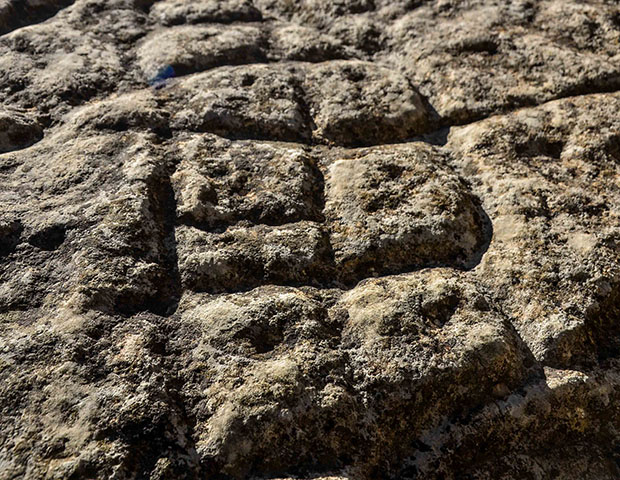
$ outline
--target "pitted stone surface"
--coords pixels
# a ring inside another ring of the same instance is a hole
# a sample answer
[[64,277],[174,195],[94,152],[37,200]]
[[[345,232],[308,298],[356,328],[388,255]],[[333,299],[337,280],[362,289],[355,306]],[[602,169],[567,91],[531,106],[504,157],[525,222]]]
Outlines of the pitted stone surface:
[[192,136],[182,142],[181,161],[172,177],[177,203],[177,215],[182,226],[177,229],[176,241],[178,245],[181,278],[187,288],[199,291],[238,290],[267,283],[304,285],[352,285],[368,277],[402,272],[429,266],[451,265],[458,268],[472,267],[486,247],[491,233],[486,216],[464,180],[451,172],[444,154],[421,143],[389,148],[342,149],[312,153],[308,148],[281,143],[230,141],[211,136]]
[[261,225],[254,227],[230,227],[223,233],[207,233],[193,227],[182,226],[176,229],[181,280],[185,288],[200,291],[211,291],[242,290],[257,286],[263,283],[288,284],[319,284],[329,278],[327,274],[331,269],[329,239],[325,231],[314,222],[301,222],[273,227]]
[[242,25],[238,26],[220,25],[201,25],[197,26],[180,26],[155,32],[142,43],[137,53],[139,65],[146,79],[155,79],[162,69],[171,67],[176,75],[186,75],[194,72],[207,70],[222,65],[257,63],[265,60],[265,54],[261,46],[261,29],[256,26]]
[[181,80],[170,88],[171,104],[180,104],[185,107],[176,114],[172,124],[174,128],[209,132],[233,138],[261,138],[288,141],[308,142],[313,138],[321,142],[339,145],[367,145],[377,143],[402,141],[428,131],[431,117],[419,94],[406,78],[399,74],[363,61],[344,60],[327,64],[288,63],[283,65],[257,65],[219,69]]
[[616,1],[289,0],[0,0],[0,480],[356,479],[500,479],[535,478],[613,480],[620,478],[620,246],[620,96],[620,7]]
[[325,177],[325,215],[330,231],[335,260],[343,278],[358,279],[363,276],[387,274],[424,266],[448,264],[462,268],[475,263],[476,253],[484,247],[490,232],[484,213],[464,181],[453,174],[446,165],[444,156],[439,152],[420,143],[407,146],[380,147],[358,151],[345,151],[328,167]]
[[172,178],[177,204],[177,215],[182,222],[214,229],[246,220],[254,223],[276,225],[305,220],[320,220],[322,216],[323,193],[322,188],[322,175],[315,162],[308,154],[308,149],[300,145],[283,143],[250,141],[234,142],[213,136],[195,135],[182,142],[180,154],[182,158]]
[[365,145],[405,140],[428,130],[429,114],[418,93],[405,77],[365,62],[357,61],[342,61],[310,68],[306,74],[305,83],[311,115],[316,128],[315,136],[326,141],[346,145]]
[[240,67],[227,67],[210,71],[183,79],[171,86],[170,93],[163,94],[172,97],[171,106],[178,105],[171,122],[172,127],[178,130],[187,130],[212,133],[235,138],[259,138],[286,141],[308,141],[311,136],[310,125],[304,108],[298,98],[299,88],[294,67],[287,67],[264,65],[252,65]]
[[188,2],[184,0],[163,0],[153,4],[150,10],[150,16],[159,22],[165,25],[208,23],[216,23],[247,22],[258,21],[262,19],[261,12],[254,5],[251,0],[210,0],[199,2]]
[[[391,458],[405,441],[413,438],[436,418],[454,411],[455,405],[446,399],[455,397],[475,404],[499,382],[518,384],[524,372],[524,353],[515,334],[473,284],[465,284],[459,274],[448,270],[428,270],[400,277],[388,277],[353,288],[329,309],[324,308],[325,297],[335,293],[280,287],[262,287],[246,294],[213,298],[186,295],[179,306],[183,325],[172,343],[175,349],[191,352],[183,371],[193,379],[186,387],[200,414],[196,450],[209,464],[234,477],[289,468],[290,464],[309,465],[352,454],[364,459],[358,466],[358,476],[371,469],[377,458]],[[399,426],[397,411],[417,411],[424,404],[424,410]],[[447,398],[441,393],[452,388],[456,380],[460,388]],[[382,428],[386,423],[394,426],[388,433]],[[191,343],[187,343],[187,331],[193,332]],[[205,368],[213,373],[204,377]],[[383,395],[368,395],[380,391]]]
[[620,253],[617,242],[620,234],[620,122],[616,113],[620,105],[620,96],[611,94],[551,102],[539,108],[523,110],[509,116],[492,119],[451,131],[449,144],[457,153],[461,167],[474,182],[494,225],[494,239],[478,270],[482,278],[492,283],[501,297],[504,309],[538,358],[557,368],[567,368],[595,362],[600,357],[615,356],[620,346],[617,340],[620,286]]
[[402,13],[389,32],[385,34],[386,54],[395,67],[408,73],[439,114],[451,124],[469,122],[494,112],[540,103],[561,97],[592,92],[619,89],[618,42],[620,31],[617,20],[618,8],[616,1],[590,2],[553,0],[537,2],[520,1],[492,2],[483,1],[465,2],[447,1],[425,2],[418,8]]

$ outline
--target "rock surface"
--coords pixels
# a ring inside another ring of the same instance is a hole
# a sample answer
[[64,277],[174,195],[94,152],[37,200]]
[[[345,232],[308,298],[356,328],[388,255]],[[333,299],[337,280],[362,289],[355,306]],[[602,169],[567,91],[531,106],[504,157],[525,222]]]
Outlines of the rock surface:
[[620,479],[620,15],[616,1],[289,0],[0,0],[0,480],[35,479],[454,479]]

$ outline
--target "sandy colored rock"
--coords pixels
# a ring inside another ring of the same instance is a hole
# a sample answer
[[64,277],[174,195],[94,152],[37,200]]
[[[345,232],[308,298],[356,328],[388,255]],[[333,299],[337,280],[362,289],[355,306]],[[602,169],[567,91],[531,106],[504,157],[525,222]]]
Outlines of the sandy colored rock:
[[172,85],[170,92],[170,106],[183,105],[172,122],[175,128],[205,131],[235,138],[266,138],[279,140],[308,142],[312,137],[321,142],[352,146],[404,140],[429,131],[431,116],[418,93],[405,77],[360,61],[331,62],[328,67],[322,64],[287,63],[278,66],[258,65],[225,68],[184,79]]
[[338,38],[321,32],[317,29],[301,25],[286,24],[274,26],[269,39],[269,57],[275,59],[311,62],[319,62],[331,60],[354,58],[358,55],[354,50],[345,46]]
[[179,270],[184,288],[199,291],[212,291],[241,290],[257,286],[263,283],[288,284],[316,284],[325,279],[330,266],[330,252],[328,236],[319,226],[312,222],[300,222],[282,226],[272,227],[261,225],[254,227],[231,227],[222,233],[207,233],[193,227],[182,226],[176,229],[176,237],[178,244]]
[[27,147],[39,141],[43,136],[43,131],[40,125],[32,118],[25,113],[18,110],[8,109],[4,110],[0,110],[0,153],[3,153]]
[[261,12],[253,4],[251,0],[211,0],[199,2],[188,2],[184,0],[164,0],[156,3],[151,7],[150,15],[162,24],[167,25],[206,23],[217,23],[248,22],[261,20]]
[[378,147],[344,152],[328,167],[325,179],[325,216],[330,229],[335,261],[343,277],[348,280],[400,272],[427,266],[449,265],[459,268],[465,268],[477,263],[480,252],[486,249],[490,228],[485,214],[463,179],[457,177],[446,165],[446,159],[441,152],[420,143],[399,147]]
[[177,214],[183,222],[215,229],[245,220],[260,224],[278,225],[303,220],[320,220],[322,216],[322,201],[321,174],[314,160],[309,157],[304,146],[281,143],[255,142],[230,142],[214,136],[199,136],[195,135],[183,142],[181,153],[182,158],[172,178],[177,204]]
[[[447,1],[428,3],[403,15],[396,22],[386,41],[394,65],[406,71],[442,117],[450,124],[468,122],[495,112],[539,103],[561,97],[583,93],[616,89],[619,85],[618,57],[620,53],[618,39],[620,33],[617,24],[618,6],[611,1],[595,5],[577,1],[511,2],[475,2],[467,3]],[[598,41],[605,43],[606,47],[592,47]]]
[[[178,309],[184,319],[173,345],[179,349],[191,349],[190,361],[184,368],[195,381],[185,386],[199,416],[196,450],[206,464],[239,478],[249,472],[257,473],[289,468],[290,464],[330,463],[337,467],[343,455],[355,455],[359,475],[373,470],[381,460],[396,455],[404,440],[437,421],[454,408],[448,398],[459,397],[459,404],[475,404],[500,381],[512,385],[526,372],[524,353],[517,337],[472,284],[465,287],[460,277],[449,270],[430,270],[404,276],[372,280],[348,292],[329,310],[322,307],[321,292],[280,287],[262,287],[251,292],[217,297],[185,296]],[[421,404],[433,406],[418,414],[395,418],[394,412],[417,412]],[[458,384],[458,392],[444,394]],[[216,367],[212,375],[202,373]]]
[[615,93],[558,101],[451,131],[449,145],[454,148],[461,167],[474,184],[493,223],[494,232],[490,247],[477,269],[480,275],[499,294],[504,309],[538,358],[550,366],[568,368],[591,363],[618,350],[616,335],[620,279],[618,267],[620,258],[617,246],[620,209],[620,173],[618,161],[620,124],[616,113],[620,100]]
[[177,104],[181,107],[176,110],[171,124],[176,129],[208,132],[226,136],[246,138],[261,138],[286,141],[307,141],[310,137],[310,129],[307,116],[298,99],[299,88],[294,69],[279,66],[274,68],[268,65],[252,65],[240,67],[227,67],[182,79],[171,87],[170,92],[172,109]]
[[270,479],[359,480],[563,479],[612,480],[620,478],[620,95],[620,7],[617,1],[373,0],[0,0],[0,480],[266,480]]
[[305,87],[308,92],[308,102],[313,120],[316,126],[315,136],[323,140],[343,145],[364,145],[388,142],[398,142],[426,132],[429,128],[430,116],[419,94],[406,78],[388,70],[379,68],[369,63],[352,61],[348,62],[342,61],[320,66],[310,69],[305,79]]
[[158,31],[144,41],[137,52],[139,65],[146,79],[153,82],[167,69],[172,68],[170,75],[179,76],[202,71],[225,65],[257,63],[265,60],[264,50],[261,46],[261,30],[254,26],[200,26],[181,26]]

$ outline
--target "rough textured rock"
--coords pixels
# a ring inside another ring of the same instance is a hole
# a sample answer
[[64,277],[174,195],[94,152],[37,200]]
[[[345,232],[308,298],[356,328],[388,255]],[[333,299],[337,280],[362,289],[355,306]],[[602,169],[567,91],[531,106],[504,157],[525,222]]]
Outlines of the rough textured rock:
[[213,26],[205,25],[195,26],[191,25],[171,28],[160,31],[156,31],[142,43],[137,53],[138,63],[146,79],[153,81],[161,71],[170,68],[174,71],[175,75],[186,75],[194,72],[207,70],[222,65],[257,63],[265,60],[265,55],[261,48],[261,29],[255,26]]
[[[427,132],[431,123],[431,116],[418,93],[404,76],[366,62],[349,60],[322,64],[291,63],[284,66],[258,65],[217,69],[181,80],[164,93],[172,105],[182,105],[171,124],[176,129],[209,132],[232,138],[260,138],[308,143],[313,137],[316,141],[341,145],[361,145],[400,141]],[[243,55],[248,54],[248,49],[242,47]],[[244,42],[248,41],[247,35],[243,35]],[[172,63],[177,66],[183,59]],[[229,62],[236,63],[232,55]]]
[[0,112],[0,153],[3,153],[27,147],[35,143],[41,139],[43,135],[43,131],[40,125],[26,114],[22,112],[11,109],[5,109]]
[[282,226],[273,227],[262,225],[254,227],[231,227],[223,233],[214,233],[204,232],[196,228],[182,226],[175,231],[178,244],[179,269],[183,286],[189,289],[201,291],[208,290],[239,290],[256,286],[262,283],[291,284],[313,284],[325,279],[330,268],[330,248],[328,236],[320,227],[312,222],[301,222]]
[[248,141],[233,142],[209,135],[193,135],[185,139],[180,146],[181,160],[172,176],[172,183],[176,196],[177,214],[181,222],[215,229],[238,223],[244,220],[262,224],[277,225],[304,220],[320,220],[322,216],[323,193],[322,188],[322,175],[314,159],[310,157],[305,146],[284,143]]
[[3,0],[0,3],[0,34],[4,34],[22,26],[41,21],[53,16],[61,9],[71,4],[73,0],[26,0],[17,2],[12,0]]
[[312,68],[306,75],[305,84],[312,118],[317,130],[315,134],[318,138],[340,144],[351,145],[372,144],[401,141],[424,132],[428,129],[429,116],[419,94],[411,85],[406,78],[386,69],[377,67],[365,62],[347,61],[349,62],[334,62]]
[[327,169],[325,193],[325,214],[330,230],[336,265],[342,278],[358,281],[365,276],[400,272],[424,266],[448,265],[463,268],[477,263],[480,251],[486,249],[490,227],[486,221],[486,215],[464,181],[453,174],[447,166],[445,157],[438,151],[418,143],[405,146],[393,146],[343,152]]
[[455,151],[461,167],[477,187],[486,210],[494,220],[494,239],[477,271],[490,282],[502,298],[501,304],[536,356],[550,366],[565,368],[594,363],[601,358],[618,355],[619,349],[617,320],[620,313],[620,252],[618,242],[620,235],[620,120],[617,114],[620,98],[617,94],[595,95],[551,102],[535,109],[522,110],[509,116],[492,118],[451,132],[449,144]]
[[564,96],[617,89],[620,85],[620,71],[618,67],[618,6],[616,2],[589,2],[552,0],[535,2],[520,0],[505,2],[479,1],[461,2],[449,1],[424,2],[420,7],[399,16],[385,41],[385,52],[394,66],[407,71],[440,115],[450,124],[467,122],[496,111],[535,104]]
[[374,0],[0,0],[0,480],[345,479],[619,479],[620,473],[620,7],[616,1]]
[[[375,475],[379,468],[398,456],[403,441],[410,441],[429,424],[468,405],[477,405],[483,397],[519,384],[531,363],[512,327],[490,306],[475,285],[469,284],[457,273],[447,270],[428,270],[409,275],[372,280],[347,292],[330,308],[326,308],[339,293],[278,287],[262,287],[247,294],[210,298],[185,296],[179,307],[182,327],[174,348],[193,352],[182,356],[190,360],[183,375],[193,379],[186,387],[200,418],[195,427],[197,452],[209,466],[235,477],[315,464],[338,466],[346,457],[355,457],[357,475]],[[198,333],[189,345],[186,330]],[[420,413],[402,417],[405,411]]]
[[202,2],[187,2],[183,0],[165,0],[157,2],[153,5],[150,12],[150,16],[160,23],[167,26],[179,24],[216,23],[246,22],[259,21],[262,19],[261,12],[253,4],[250,0],[225,0],[221,1],[209,0]]

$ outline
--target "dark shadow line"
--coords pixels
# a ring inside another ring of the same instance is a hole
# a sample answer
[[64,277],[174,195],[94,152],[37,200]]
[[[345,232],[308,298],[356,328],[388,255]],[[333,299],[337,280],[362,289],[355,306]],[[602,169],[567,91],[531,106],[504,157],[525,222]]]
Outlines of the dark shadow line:
[[75,3],[75,0],[66,0],[54,1],[52,5],[45,5],[38,7],[34,7],[30,6],[28,0],[9,0],[9,7],[11,10],[0,17],[0,36],[5,35],[21,28],[30,26],[42,23],[53,17],[61,11]]

